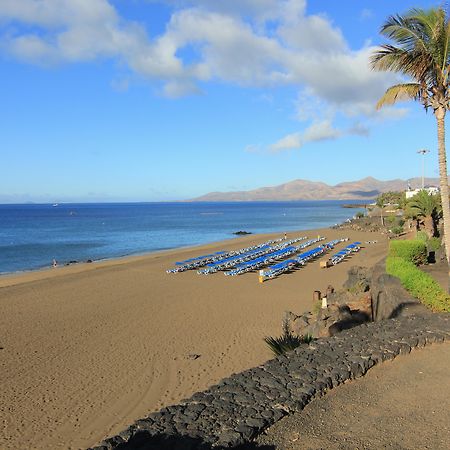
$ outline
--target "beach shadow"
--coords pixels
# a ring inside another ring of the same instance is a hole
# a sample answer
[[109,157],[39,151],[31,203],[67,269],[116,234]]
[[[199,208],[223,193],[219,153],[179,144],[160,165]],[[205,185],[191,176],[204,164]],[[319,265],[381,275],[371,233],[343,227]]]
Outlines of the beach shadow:
[[[210,446],[210,444],[204,443],[202,439],[179,435],[163,435],[151,436],[144,430],[136,433],[130,438],[128,442],[119,444],[115,446],[115,450],[219,450],[231,447]],[[277,450],[273,445],[264,445],[260,446],[253,443],[248,443],[238,446],[232,447],[234,450]]]

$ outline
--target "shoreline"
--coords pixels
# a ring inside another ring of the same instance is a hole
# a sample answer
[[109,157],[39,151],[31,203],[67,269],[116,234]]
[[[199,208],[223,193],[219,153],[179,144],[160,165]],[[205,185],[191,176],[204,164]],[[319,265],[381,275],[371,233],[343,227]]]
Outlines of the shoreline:
[[350,260],[329,269],[321,269],[317,260],[298,270],[262,284],[258,283],[258,274],[250,272],[237,277],[226,277],[220,273],[202,277],[191,271],[174,274],[165,273],[177,261],[220,250],[236,249],[280,237],[285,233],[249,235],[203,245],[111,260],[63,267],[0,278],[1,365],[4,388],[0,393],[0,412],[5,419],[0,437],[0,447],[8,450],[18,448],[54,449],[71,447],[83,448],[95,445],[107,436],[121,431],[135,420],[161,408],[178,402],[234,373],[256,366],[273,357],[263,340],[264,336],[280,334],[283,311],[290,310],[298,314],[311,309],[313,290],[325,290],[329,284],[339,289],[347,277],[348,268],[353,265],[373,265],[386,254],[387,236],[363,231],[322,228],[287,233],[288,239],[301,236],[316,237],[319,233],[328,240],[344,236],[361,242],[378,240],[376,244],[368,244]]
[[[217,241],[216,240],[197,243],[185,244],[164,249],[157,249],[153,250],[148,248],[133,250],[129,253],[123,254],[114,254],[97,257],[87,254],[84,255],[57,257],[58,267],[74,266],[74,265],[95,263],[117,259],[132,257],[146,256],[154,253],[163,251],[180,250],[185,248],[198,247],[215,244],[215,242],[223,242],[232,241],[240,236],[235,235],[236,231],[240,229],[245,230],[242,224],[236,224],[235,231],[225,230],[221,230],[222,237]],[[6,271],[0,272],[0,280],[5,277],[44,271],[48,269],[53,269],[52,264],[53,255],[46,255],[45,259],[40,257],[35,267],[24,267],[23,261],[17,261],[22,266],[19,268],[14,268],[15,264],[9,268],[5,267]],[[270,230],[262,232],[253,231],[251,226],[249,230],[253,236],[275,234],[277,233],[284,234],[285,232],[294,233],[301,231],[295,227],[291,228],[292,224],[286,227],[279,224],[279,230]],[[337,225],[330,220],[330,222],[319,226],[322,230]],[[336,222],[340,223],[354,216],[349,214],[345,219],[339,217]],[[331,200],[332,203],[347,201],[347,202],[352,200]],[[304,224],[304,231],[308,231],[308,224]],[[283,202],[278,201],[274,203],[293,203],[289,201]],[[60,204],[67,206],[76,205],[78,204]],[[308,202],[307,200],[302,200],[301,203]],[[320,200],[323,202],[328,202],[328,200]],[[341,209],[346,205],[341,204]],[[224,202],[212,202],[220,204]],[[14,206],[26,206],[18,204]],[[81,204],[85,206],[91,204]],[[13,249],[14,246],[7,247]],[[203,213],[207,215],[212,213]],[[178,243],[174,242],[175,246]],[[315,203],[318,201],[311,201]]]
[[[194,245],[190,245],[161,250],[148,251],[120,256],[113,256],[89,261],[81,261],[74,263],[68,263],[52,267],[51,265],[36,269],[28,269],[20,271],[0,273],[0,288],[17,284],[65,275],[69,273],[80,273],[87,271],[109,266],[125,264],[131,262],[138,261],[160,255],[163,256],[199,250],[206,247],[224,245],[230,245],[235,246],[238,242],[242,242],[247,238],[253,240],[266,237],[274,236],[279,232],[272,232],[268,233],[252,233],[247,235],[235,236],[223,240],[215,241]],[[296,230],[287,232],[293,234],[309,231],[307,230]],[[280,236],[284,236],[284,232],[280,232]]]

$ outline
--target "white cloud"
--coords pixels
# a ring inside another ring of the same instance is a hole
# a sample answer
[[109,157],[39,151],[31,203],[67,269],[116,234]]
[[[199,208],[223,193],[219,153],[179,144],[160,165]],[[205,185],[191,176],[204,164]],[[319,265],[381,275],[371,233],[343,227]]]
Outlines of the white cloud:
[[297,132],[297,133],[290,134],[285,136],[269,147],[272,152],[278,152],[286,150],[301,148],[302,144],[302,137],[301,133]]
[[369,136],[370,132],[369,128],[365,125],[359,122],[355,122],[347,131],[347,134],[362,136],[367,137]]
[[[374,105],[388,86],[396,81],[393,75],[371,71],[367,62],[375,47],[365,46],[358,50],[351,50],[342,32],[325,15],[306,14],[306,0],[158,0],[173,6],[173,11],[164,31],[159,36],[150,36],[144,24],[134,22],[120,16],[110,0],[1,0],[0,5],[0,49],[24,61],[44,64],[84,62],[104,58],[112,58],[119,61],[131,71],[159,86],[163,83],[162,93],[171,98],[200,92],[203,82],[213,80],[244,86],[275,86],[298,85],[302,93],[297,102],[298,116],[302,120],[312,121],[312,126],[332,120],[338,112],[348,117],[388,116],[387,112],[375,112]],[[320,111],[312,109],[311,104],[320,105]]]
[[355,135],[368,137],[369,133],[369,129],[363,124],[359,122],[355,122],[353,125],[346,129],[338,129],[333,126],[331,120],[325,120],[318,122],[314,122],[302,132],[298,132],[286,135],[269,147],[269,152],[276,153],[283,151],[295,149],[299,149],[309,143],[331,140],[334,140],[346,135]]
[[342,135],[342,132],[332,126],[331,122],[327,120],[313,123],[302,132],[293,133],[285,136],[270,146],[270,152],[279,152],[281,151],[300,148],[308,143],[336,139]]

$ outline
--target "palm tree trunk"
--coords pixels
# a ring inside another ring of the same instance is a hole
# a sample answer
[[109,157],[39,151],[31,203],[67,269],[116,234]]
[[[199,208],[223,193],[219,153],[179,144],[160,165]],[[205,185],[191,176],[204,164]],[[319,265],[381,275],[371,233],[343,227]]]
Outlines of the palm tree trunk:
[[435,229],[433,217],[430,214],[429,216],[425,216],[423,219],[424,226],[424,230],[429,238],[433,237],[434,235]]
[[[450,281],[450,210],[449,193],[446,156],[445,141],[445,115],[446,111],[444,107],[440,106],[435,110],[435,114],[437,122],[438,140],[438,153],[439,167],[440,189],[443,217],[444,227],[443,225],[445,250],[447,259],[449,279]],[[447,289],[450,290],[450,284],[449,282]]]

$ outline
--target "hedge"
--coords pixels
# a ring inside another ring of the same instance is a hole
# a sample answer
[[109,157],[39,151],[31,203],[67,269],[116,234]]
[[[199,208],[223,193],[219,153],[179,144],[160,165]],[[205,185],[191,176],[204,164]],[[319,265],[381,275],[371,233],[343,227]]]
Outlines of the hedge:
[[390,243],[388,256],[395,257],[399,257],[416,265],[425,264],[427,261],[427,250],[426,243],[420,240],[392,240]]
[[391,275],[398,277],[405,288],[412,295],[420,300],[427,306],[436,311],[443,311],[450,312],[450,297],[432,277],[418,269],[415,264],[400,257],[388,256],[386,260],[386,272]]

